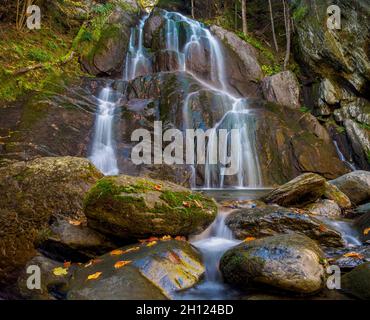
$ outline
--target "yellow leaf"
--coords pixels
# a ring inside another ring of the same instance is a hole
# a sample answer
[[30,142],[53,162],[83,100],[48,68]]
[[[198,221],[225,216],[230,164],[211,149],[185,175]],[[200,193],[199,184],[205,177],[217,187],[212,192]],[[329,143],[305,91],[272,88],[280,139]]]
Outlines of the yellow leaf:
[[119,262],[115,263],[114,267],[117,269],[121,268],[131,263],[133,261],[117,261]]
[[172,237],[168,235],[169,236],[164,236],[159,240],[163,241],[167,241],[172,239]]
[[98,259],[94,259],[90,261],[85,265],[86,268],[101,262],[104,260]]
[[244,240],[244,242],[248,242],[256,240],[256,238],[254,237],[246,237]]
[[344,253],[344,257],[347,257],[357,259],[364,259],[364,256],[362,254],[355,252],[350,252],[345,254]]
[[150,247],[151,247],[157,244],[157,241],[153,241],[151,242],[150,242],[145,246]]
[[194,202],[196,206],[196,207],[201,208],[203,208],[203,206],[198,200],[194,200]]
[[123,254],[124,254],[140,250],[140,247],[132,247],[134,248],[130,248],[124,251]]
[[370,228],[366,228],[363,232],[364,235],[368,235],[370,231]]
[[56,276],[63,276],[68,274],[68,269],[62,267],[58,267],[53,269],[53,274]]
[[109,253],[114,256],[116,255],[120,255],[124,254],[124,251],[119,249],[115,250],[114,250]]
[[99,278],[101,276],[102,272],[97,272],[93,274],[92,274],[87,277],[87,280],[95,280]]

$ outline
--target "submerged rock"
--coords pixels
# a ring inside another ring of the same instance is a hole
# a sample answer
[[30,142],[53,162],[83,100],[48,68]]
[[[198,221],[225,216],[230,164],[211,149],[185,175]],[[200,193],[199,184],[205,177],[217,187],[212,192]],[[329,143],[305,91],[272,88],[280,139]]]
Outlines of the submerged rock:
[[318,292],[324,288],[325,271],[322,263],[324,256],[321,250],[315,242],[305,236],[291,234],[293,235],[281,235],[257,240],[242,244],[226,252],[222,258],[220,264],[220,269],[226,282],[245,290],[259,288],[266,288],[304,294],[312,294]]
[[60,216],[73,219],[83,219],[83,200],[86,192],[103,175],[86,159],[67,157],[55,158],[42,158],[27,162],[16,162],[6,167],[0,169],[0,233],[2,237],[0,244],[0,283],[14,276],[14,272],[19,268],[24,266],[35,254],[34,244],[43,238],[49,227],[48,223],[53,216]]
[[[190,288],[199,282],[205,271],[201,261],[200,255],[196,249],[186,242],[182,241],[169,240],[141,244],[136,246],[128,246],[103,256],[86,267],[81,267],[74,275],[69,287],[67,299],[72,300],[161,300],[174,298],[177,291]],[[89,276],[98,274],[96,279],[87,280]]]
[[217,206],[213,200],[201,194],[192,192],[188,189],[172,183],[149,179],[124,176],[102,178],[89,192],[85,200],[85,213],[90,227],[110,236],[125,239],[141,239],[153,236],[163,236],[167,235],[176,236],[180,235],[185,236],[203,232],[214,220],[217,213]]
[[282,206],[304,206],[304,205],[315,201],[323,195],[325,191],[325,186],[326,180],[322,177],[316,174],[311,173],[307,173],[302,175],[283,185],[277,188],[263,198],[262,200],[268,203],[274,203],[278,204]]
[[370,172],[366,171],[354,171],[338,178],[329,182],[334,185],[341,191],[349,197],[353,204],[357,205],[368,202],[370,199]]
[[262,89],[265,99],[271,102],[290,107],[296,109],[300,109],[300,90],[299,83],[296,77],[293,72],[289,71],[285,71],[266,78],[262,80]]
[[370,299],[370,262],[361,265],[356,268],[352,271],[346,274],[342,278],[342,289],[346,292],[351,294],[361,299],[368,300]]
[[310,238],[318,241],[321,245],[329,247],[340,247],[344,246],[344,242],[339,232],[332,229],[324,223],[305,213],[299,212],[293,209],[288,209],[276,206],[266,206],[249,209],[243,209],[234,211],[226,218],[225,223],[233,232],[236,237],[242,240],[251,237],[259,238],[281,234],[288,234],[297,233],[302,234]]

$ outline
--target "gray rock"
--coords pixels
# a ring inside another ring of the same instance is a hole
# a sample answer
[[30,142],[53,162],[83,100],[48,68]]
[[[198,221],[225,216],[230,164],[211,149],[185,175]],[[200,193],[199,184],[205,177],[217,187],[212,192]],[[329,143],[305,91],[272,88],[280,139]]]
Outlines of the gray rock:
[[309,211],[310,213],[314,215],[334,217],[340,217],[342,213],[342,211],[338,204],[334,201],[325,199],[326,200],[319,200],[316,202],[305,207],[305,210]]
[[346,292],[351,294],[361,299],[368,300],[370,299],[370,262],[363,264],[356,268],[352,271],[346,274],[342,278],[342,289]]

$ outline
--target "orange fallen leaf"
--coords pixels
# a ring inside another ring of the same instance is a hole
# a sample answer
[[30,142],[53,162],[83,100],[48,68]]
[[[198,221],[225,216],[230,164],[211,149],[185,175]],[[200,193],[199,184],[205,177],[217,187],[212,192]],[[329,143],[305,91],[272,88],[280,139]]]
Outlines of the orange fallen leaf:
[[344,257],[347,257],[356,259],[360,259],[360,260],[364,259],[364,256],[362,254],[355,252],[350,252],[345,254],[344,253]]
[[94,260],[90,260],[86,265],[85,263],[85,268],[89,267],[98,263],[102,262],[104,260],[98,259],[92,259]]
[[92,274],[87,277],[87,280],[95,280],[99,278],[101,276],[102,272],[97,272],[93,274]]
[[176,235],[175,240],[180,241],[186,241],[186,238],[183,236],[177,236]]
[[370,228],[366,228],[363,232],[364,235],[368,235],[370,232]]
[[244,242],[248,242],[256,240],[256,238],[254,237],[246,237],[244,240]]
[[163,241],[167,241],[172,239],[172,237],[168,235],[169,236],[164,236],[159,240]]
[[65,261],[63,265],[64,268],[69,268],[71,266],[71,262],[69,262]]
[[145,243],[154,241],[158,241],[160,239],[157,237],[150,237],[150,238],[142,240],[139,240],[140,243]]
[[184,201],[183,204],[184,207],[188,208],[192,207],[191,206],[190,202]]
[[162,190],[162,186],[160,185],[155,185],[154,188],[155,190],[160,191]]
[[121,268],[131,263],[133,261],[119,261],[115,263],[114,267],[117,269]]
[[130,248],[124,251],[123,250],[123,254],[124,254],[140,250],[140,247],[132,247],[134,248]]
[[319,228],[320,231],[322,232],[326,232],[327,230],[327,229],[324,225],[320,225]]
[[113,256],[117,255],[121,255],[125,252],[123,250],[117,249],[118,250],[114,250],[109,253]]
[[83,223],[82,222],[77,220],[72,220],[72,219],[68,221],[69,223],[70,224],[74,226],[79,226]]
[[145,246],[150,247],[151,247],[157,244],[157,241],[153,241],[151,242],[150,242]]

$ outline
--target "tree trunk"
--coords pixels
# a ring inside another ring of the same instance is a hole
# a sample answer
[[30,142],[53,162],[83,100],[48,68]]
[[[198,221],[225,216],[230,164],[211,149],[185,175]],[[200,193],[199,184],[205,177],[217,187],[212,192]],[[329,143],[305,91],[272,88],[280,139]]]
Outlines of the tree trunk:
[[283,1],[284,12],[284,16],[286,33],[286,53],[284,63],[284,70],[286,70],[289,62],[290,57],[291,37],[291,20],[289,7],[285,0],[281,0]]
[[243,28],[243,32],[246,36],[248,32],[247,19],[247,9],[246,0],[242,0],[242,14]]
[[271,23],[272,32],[273,38],[275,49],[278,53],[279,49],[276,37],[275,28],[274,20],[273,15],[273,11],[272,7],[271,0],[269,0],[269,7]]
[[193,19],[195,19],[195,5],[194,1],[196,0],[191,0],[191,14]]

